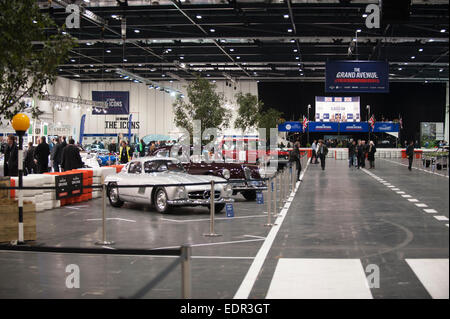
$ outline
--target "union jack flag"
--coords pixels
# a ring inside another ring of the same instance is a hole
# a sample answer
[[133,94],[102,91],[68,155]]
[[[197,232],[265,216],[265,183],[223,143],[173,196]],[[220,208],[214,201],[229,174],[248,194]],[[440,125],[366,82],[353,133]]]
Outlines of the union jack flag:
[[302,124],[303,126],[303,132],[305,131],[309,123],[309,120],[305,117],[304,116]]
[[374,115],[372,115],[368,122],[369,122],[369,123],[372,128],[372,130],[374,130],[375,120],[375,119]]

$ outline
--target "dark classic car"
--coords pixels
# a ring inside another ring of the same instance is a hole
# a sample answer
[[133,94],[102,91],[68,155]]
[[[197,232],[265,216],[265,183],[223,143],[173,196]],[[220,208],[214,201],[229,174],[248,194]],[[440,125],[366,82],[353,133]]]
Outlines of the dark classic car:
[[[183,157],[180,149],[178,158],[188,173],[195,175],[211,175],[221,177],[229,180],[233,188],[233,195],[240,193],[248,200],[255,200],[257,195],[257,191],[267,190],[265,182],[260,180],[261,176],[258,165],[253,165],[225,162],[221,159],[218,159],[212,162],[206,162],[204,156],[205,155],[197,156],[194,155],[189,157],[185,156]],[[156,149],[149,153],[150,156],[165,157],[173,157],[174,154],[170,154],[171,146],[164,146]]]

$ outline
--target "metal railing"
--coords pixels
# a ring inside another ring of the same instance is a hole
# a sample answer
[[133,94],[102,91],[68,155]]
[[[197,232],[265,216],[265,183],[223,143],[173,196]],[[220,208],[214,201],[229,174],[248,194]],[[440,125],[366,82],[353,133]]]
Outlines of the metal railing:
[[95,248],[67,247],[26,246],[25,245],[15,246],[0,245],[0,251],[30,252],[35,253],[53,253],[76,254],[105,255],[152,256],[180,256],[176,260],[171,263],[167,268],[162,271],[154,278],[140,289],[134,294],[127,298],[137,299],[142,298],[159,283],[181,263],[181,295],[183,299],[187,299],[191,298],[191,291],[192,287],[191,280],[191,247],[188,245],[183,245],[178,248],[164,249],[129,249],[125,248],[117,249]]

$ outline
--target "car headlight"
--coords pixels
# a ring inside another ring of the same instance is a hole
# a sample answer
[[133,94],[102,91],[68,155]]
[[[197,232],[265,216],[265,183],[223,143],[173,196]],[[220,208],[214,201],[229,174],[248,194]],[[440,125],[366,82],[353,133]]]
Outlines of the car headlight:
[[177,187],[175,194],[176,198],[181,199],[187,198],[187,192],[185,186],[181,186]]
[[230,184],[226,184],[224,187],[224,193],[225,197],[231,197],[233,192],[232,185]]
[[222,174],[224,178],[228,180],[229,178],[230,180],[231,175],[230,171],[227,169],[223,169]]

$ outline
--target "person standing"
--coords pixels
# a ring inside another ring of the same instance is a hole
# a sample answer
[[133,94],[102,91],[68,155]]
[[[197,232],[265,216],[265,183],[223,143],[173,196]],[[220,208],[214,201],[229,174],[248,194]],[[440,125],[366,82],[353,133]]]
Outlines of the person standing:
[[37,168],[35,163],[34,160],[34,155],[35,147],[33,146],[33,142],[29,141],[31,142],[28,142],[28,146],[25,157],[24,162],[25,160],[25,168],[27,172],[27,174],[35,173],[37,172]]
[[18,176],[18,147],[15,140],[15,136],[11,135],[8,135],[7,140],[7,146],[5,151],[4,162],[4,176]]
[[[311,146],[312,150],[311,163],[314,164],[318,164],[317,153],[317,142],[318,141],[314,140]],[[314,162],[313,160],[314,158]]]
[[376,148],[373,141],[370,141],[369,143],[368,154],[368,158],[370,165],[369,169],[375,169],[374,162],[375,162],[375,158]]
[[73,144],[76,142],[71,138],[69,140],[69,144],[62,150],[61,159],[61,168],[65,171],[69,171],[73,169],[81,168],[83,167],[83,163],[81,159],[79,147]]
[[365,140],[362,140],[361,142],[362,146],[361,165],[362,168],[365,168],[365,163],[366,157],[368,153],[368,145],[367,145]]
[[352,140],[348,147],[349,166],[349,168],[350,168],[357,165],[356,162],[356,151],[357,153],[356,146],[356,141]]
[[357,164],[357,168],[360,169],[362,166],[362,160],[364,152],[361,140],[358,140],[358,143],[356,147]]
[[125,141],[122,141],[119,151],[119,160],[121,164],[125,164],[129,162],[131,160],[132,156],[131,149],[127,144]]
[[406,154],[409,161],[408,169],[411,171],[412,170],[412,166],[414,154],[414,143],[412,140],[406,149]]
[[37,173],[40,174],[47,172],[48,172],[48,156],[50,155],[50,151],[49,146],[46,142],[46,140],[45,136],[41,136],[40,143],[36,148],[34,152],[35,163],[37,164]]
[[117,148],[116,143],[114,139],[113,138],[110,144],[109,143],[108,149],[110,153],[114,153],[117,152]]
[[60,170],[59,166],[61,163],[62,153],[63,149],[62,144],[60,140],[60,137],[57,137],[56,140],[56,144],[53,149],[51,158],[53,161],[53,168],[54,172],[60,172]]
[[62,148],[63,150],[65,147],[66,145],[67,147],[66,136],[62,136],[62,142],[61,140]]
[[298,141],[296,141],[293,146],[293,150],[290,153],[290,157],[289,159],[292,164],[291,164],[292,166],[294,162],[296,164],[297,176],[296,180],[299,181],[300,179],[300,174],[302,167],[301,168],[300,155],[300,142]]
[[144,139],[141,139],[139,144],[138,145],[139,156],[142,157],[146,156],[145,155],[145,149],[146,145],[144,141],[142,140]]
[[321,162],[321,166],[322,170],[325,170],[325,163],[326,157],[328,153],[328,148],[323,142],[323,140],[319,140],[319,143],[317,149],[317,153],[319,157]]

